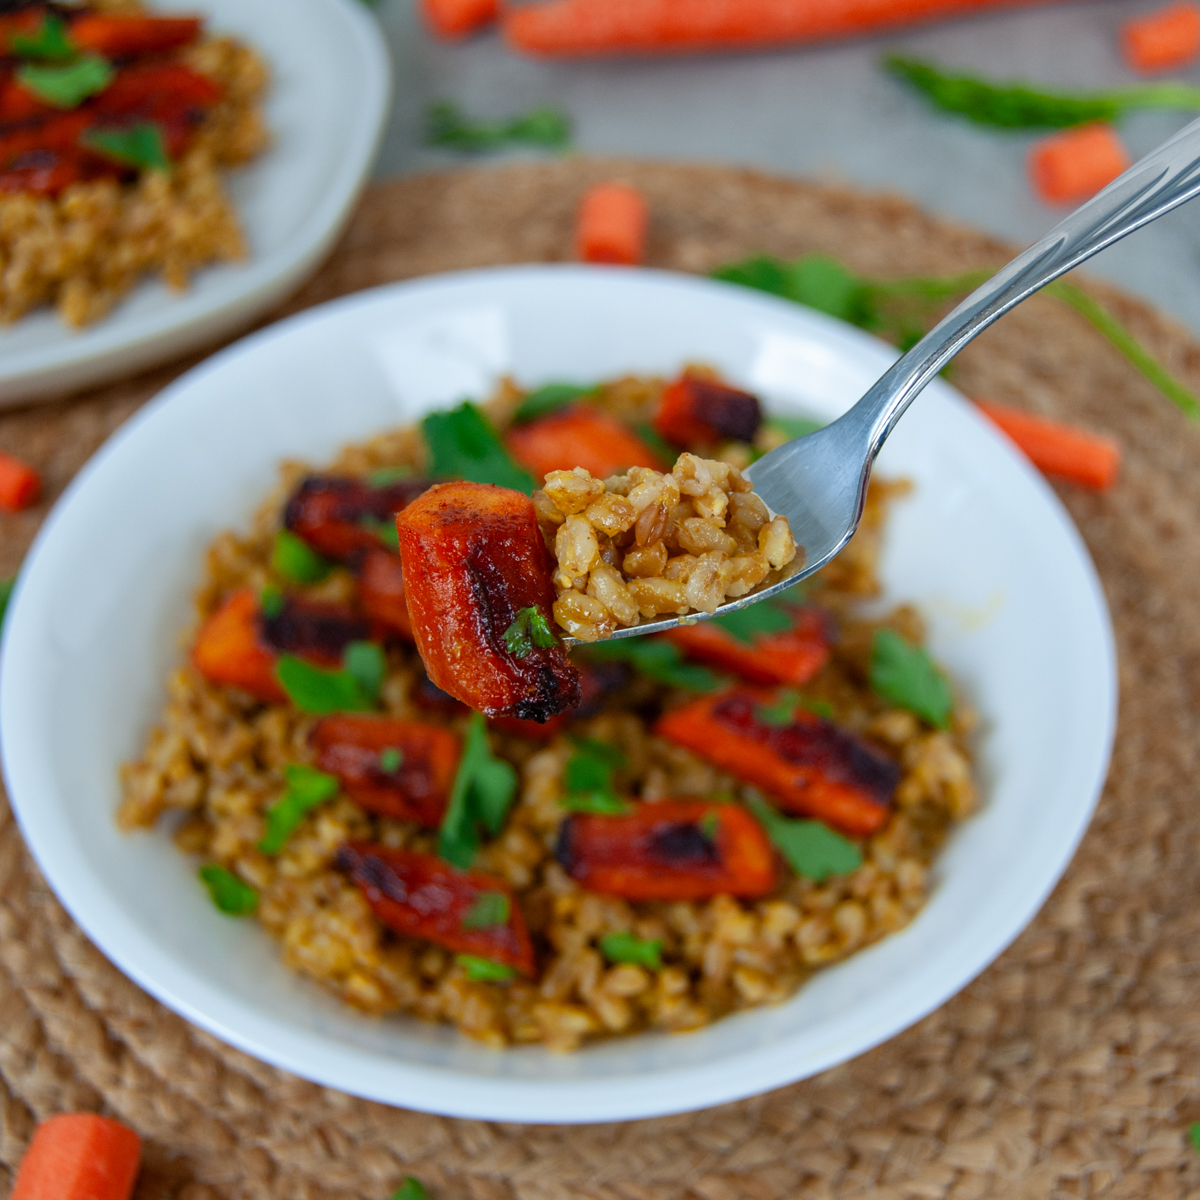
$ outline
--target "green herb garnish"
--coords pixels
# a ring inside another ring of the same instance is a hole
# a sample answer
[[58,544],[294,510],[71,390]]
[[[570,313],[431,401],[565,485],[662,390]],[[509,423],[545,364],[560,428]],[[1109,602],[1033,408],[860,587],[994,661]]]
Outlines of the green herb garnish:
[[[412,1176],[406,1176],[402,1184],[391,1196],[389,1200],[429,1200],[427,1189],[419,1180]],[[373,4],[375,0],[368,0]]]
[[80,137],[81,144],[124,165],[161,172],[169,171],[171,165],[161,126],[152,122],[143,122],[124,128],[93,129],[85,131]]
[[507,120],[491,122],[470,119],[454,102],[443,101],[431,105],[427,111],[426,143],[469,153],[492,151],[513,144],[526,144],[559,151],[564,150],[570,145],[572,129],[570,118],[558,109],[548,106],[536,107]]
[[272,554],[271,564],[274,571],[288,582],[304,585],[318,583],[327,577],[333,569],[333,563],[314,550],[302,539],[287,529],[281,529],[276,536]]
[[284,767],[286,789],[283,796],[266,810],[266,831],[257,848],[264,854],[277,856],[308,813],[337,796],[340,785],[336,777],[306,765],[289,764]]
[[832,720],[834,715],[833,707],[824,701],[807,698],[797,691],[785,688],[771,705],[757,705],[756,716],[759,721],[765,724],[778,727],[786,727],[794,722],[796,711],[801,708],[826,720]]
[[258,891],[222,866],[215,864],[207,864],[199,869],[199,877],[208,890],[214,904],[223,913],[236,916],[252,915],[257,909],[259,901]]
[[78,48],[70,38],[66,22],[58,14],[46,13],[38,31],[34,34],[13,34],[9,39],[10,52],[19,57],[52,60],[72,59],[78,52]]
[[286,603],[284,594],[280,589],[273,586],[267,586],[262,589],[259,598],[259,606],[263,615],[269,619],[274,619],[282,613]]
[[456,409],[428,414],[420,423],[430,457],[430,474],[436,478],[451,478],[498,485],[531,494],[534,489],[533,478],[512,460],[494,429],[479,409],[468,401]]
[[921,60],[892,55],[882,60],[886,70],[921,91],[935,106],[981,124],[1010,129],[1064,128],[1097,121],[1110,123],[1133,109],[1152,108],[1192,111],[1200,109],[1200,88],[1177,82],[1154,83],[1099,92],[1057,92],[1017,83],[995,83],[967,74],[951,74]]
[[699,823],[699,828],[706,839],[711,843],[715,843],[720,827],[720,820],[717,813],[711,812],[706,814]]
[[861,853],[855,844],[819,821],[791,819],[783,816],[760,797],[750,796],[747,803],[791,868],[799,875],[819,883],[832,875],[846,875],[857,869],[862,863]]
[[515,411],[512,419],[514,424],[527,423],[557,410],[581,398],[594,395],[597,390],[596,385],[584,386],[566,383],[549,383],[529,393],[524,397]]
[[378,759],[379,770],[387,774],[394,774],[403,765],[404,757],[401,749],[394,747],[387,747],[380,752]]
[[373,704],[377,702],[386,674],[386,659],[382,648],[373,642],[365,641],[355,641],[348,644],[343,653],[343,668],[357,683],[366,697]]
[[606,935],[600,939],[599,946],[603,955],[611,962],[637,965],[656,971],[662,969],[661,952],[662,943],[660,939],[640,939],[631,933],[619,932]]
[[480,892],[461,923],[464,929],[483,929],[507,924],[510,916],[511,906],[509,898],[506,894],[496,891]]
[[89,97],[107,88],[114,78],[115,72],[108,60],[98,55],[87,55],[68,65],[40,65],[28,63],[20,67],[16,74],[17,81],[24,89],[50,105],[62,109],[74,109]]
[[324,715],[344,711],[372,711],[376,707],[373,697],[366,692],[359,680],[347,670],[329,670],[318,667],[294,655],[285,654],[280,656],[275,671],[276,677],[295,706],[304,712],[316,715]]
[[752,645],[758,636],[766,636],[787,631],[795,627],[795,610],[785,602],[773,597],[766,599],[712,618],[712,622],[740,642]]
[[659,459],[664,465],[673,463],[678,456],[678,449],[670,445],[648,421],[634,424],[634,431],[643,442]]
[[627,661],[639,673],[659,683],[701,692],[716,690],[724,683],[724,679],[703,667],[684,662],[682,654],[672,643],[654,638],[636,637],[606,640],[588,647],[586,654],[594,659]]
[[483,957],[467,954],[456,955],[455,962],[465,969],[468,980],[472,982],[502,982],[510,980],[518,974],[515,968]]
[[479,825],[494,837],[500,833],[517,789],[517,774],[511,764],[492,755],[485,721],[480,713],[472,713],[465,744],[445,815],[439,831],[438,853],[446,861],[462,869],[470,867],[480,846]]
[[503,634],[503,640],[509,653],[517,658],[525,658],[531,651],[533,647],[549,648],[559,644],[559,639],[553,631],[543,613],[537,608],[531,606],[518,611],[516,618]]
[[564,794],[559,804],[568,811],[616,815],[629,811],[629,805],[617,795],[613,782],[614,772],[627,765],[627,758],[618,748],[594,738],[574,738],[574,752],[565,765],[563,778]]
[[397,466],[384,467],[373,471],[366,477],[368,485],[374,489],[381,489],[413,477],[414,473],[412,467],[405,465],[395,465]]
[[870,663],[870,684],[874,691],[885,699],[914,713],[935,727],[941,729],[948,728],[953,699],[950,687],[925,650],[912,645],[892,629],[880,629],[875,632]]
[[825,427],[823,422],[811,418],[774,416],[766,420],[765,425],[769,428],[777,431],[790,441],[808,435]]
[[382,520],[370,514],[365,514],[358,519],[358,524],[376,536],[381,543],[394,550],[399,551],[399,533],[394,520]]
[[10,599],[16,583],[16,577],[6,580],[0,581],[0,629],[2,629],[5,616]]
[[1200,1153],[1200,1122],[1192,1122],[1188,1128],[1188,1139],[1193,1149]]

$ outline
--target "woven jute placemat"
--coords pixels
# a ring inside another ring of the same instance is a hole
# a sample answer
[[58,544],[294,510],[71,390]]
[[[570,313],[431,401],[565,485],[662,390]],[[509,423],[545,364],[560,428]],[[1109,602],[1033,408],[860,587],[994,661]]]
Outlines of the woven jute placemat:
[[[917,1026],[845,1066],[765,1096],[696,1114],[604,1127],[534,1127],[442,1119],[359,1101],[304,1082],[234,1052],[167,1011],[119,974],[67,919],[31,863],[6,807],[0,801],[0,1194],[4,1192],[37,1120],[66,1109],[104,1110],[140,1130],[148,1147],[139,1197],[382,1200],[411,1172],[440,1200],[759,1200],[787,1198],[1175,1197],[1200,1193],[1200,1158],[1186,1145],[1186,1124],[1200,1118],[1200,952],[1200,811],[1195,773],[1200,742],[1200,435],[1079,318],[1052,299],[1036,298],[1003,320],[960,358],[956,381],[963,390],[1116,434],[1126,450],[1121,482],[1108,496],[1062,490],[1097,562],[1115,619],[1121,667],[1121,717],[1112,774],[1090,832],[1065,878],[1027,932],[971,986]],[[695,272],[760,249],[787,256],[822,250],[873,276],[943,273],[1002,261],[1012,249],[977,233],[933,219],[901,200],[719,168],[576,160],[397,181],[371,190],[333,257],[286,311],[390,280],[454,268],[569,258],[574,205],[596,178],[625,178],[645,190],[653,207],[652,264]],[[51,501],[104,438],[187,362],[69,401],[0,417],[0,445],[42,468]],[[1107,288],[1091,287],[1162,361],[1200,391],[1200,347],[1167,319]],[[0,522],[0,577],[16,569],[46,506]]]

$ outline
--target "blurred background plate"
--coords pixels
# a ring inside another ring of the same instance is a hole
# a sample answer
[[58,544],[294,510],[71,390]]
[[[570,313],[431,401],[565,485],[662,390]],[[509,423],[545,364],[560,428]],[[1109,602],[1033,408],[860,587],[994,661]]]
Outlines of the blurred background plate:
[[273,143],[255,163],[224,175],[251,250],[246,262],[216,266],[197,272],[188,291],[175,293],[162,282],[148,278],[107,316],[81,332],[67,328],[51,307],[42,307],[0,332],[0,407],[94,385],[164,361],[236,331],[296,287],[317,265],[340,232],[373,164],[389,105],[391,82],[390,63],[372,16],[357,0],[155,0],[155,10],[205,13],[212,33],[235,35],[254,47],[270,65],[272,80],[264,108]]

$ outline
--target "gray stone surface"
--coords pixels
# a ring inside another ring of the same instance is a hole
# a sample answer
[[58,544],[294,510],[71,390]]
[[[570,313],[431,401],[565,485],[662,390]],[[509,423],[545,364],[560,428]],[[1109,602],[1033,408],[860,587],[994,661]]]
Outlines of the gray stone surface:
[[[576,144],[581,152],[727,162],[786,174],[839,180],[907,195],[932,210],[1018,241],[1030,242],[1053,224],[1059,212],[1040,204],[1028,187],[1023,161],[1034,136],[990,130],[937,113],[877,68],[881,52],[892,47],[942,63],[1006,79],[1020,78],[1058,87],[1101,88],[1137,82],[1118,57],[1117,29],[1126,16],[1158,6],[1161,0],[1086,0],[956,21],[888,36],[802,49],[679,59],[548,62],[522,59],[506,50],[495,32],[459,44],[438,43],[421,28],[410,0],[383,0],[377,13],[397,69],[394,108],[376,173],[381,178],[480,161],[422,146],[423,115],[430,101],[450,97],[474,115],[498,118],[541,102],[561,106],[575,121]],[[1156,303],[1200,334],[1200,201],[1118,244],[1094,260],[1091,270]],[[1189,119],[1182,113],[1140,113],[1126,119],[1121,132],[1135,157],[1147,151]],[[1200,66],[1178,75],[1200,83]]]

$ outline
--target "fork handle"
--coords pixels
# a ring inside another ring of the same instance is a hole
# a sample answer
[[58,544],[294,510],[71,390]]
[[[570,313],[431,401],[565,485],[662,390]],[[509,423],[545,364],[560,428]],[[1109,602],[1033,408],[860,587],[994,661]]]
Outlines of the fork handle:
[[1195,120],[1139,161],[973,292],[904,355],[864,395],[839,421],[854,424],[867,439],[869,463],[915,397],[948,361],[1002,315],[1041,288],[1100,251],[1200,193],[1200,120]]

